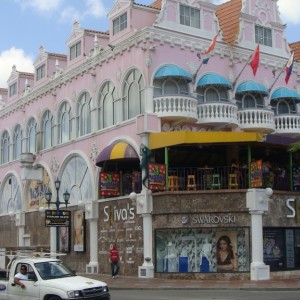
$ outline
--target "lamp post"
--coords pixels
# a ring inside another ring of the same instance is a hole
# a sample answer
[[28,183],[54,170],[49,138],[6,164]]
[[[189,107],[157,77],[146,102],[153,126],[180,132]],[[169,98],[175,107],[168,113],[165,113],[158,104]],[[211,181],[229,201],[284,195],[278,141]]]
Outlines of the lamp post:
[[[59,192],[61,184],[61,181],[57,178],[54,183],[55,183],[56,195],[56,201],[51,201],[52,197],[52,193],[50,189],[45,193],[45,198],[47,202],[48,206],[48,210],[50,208],[50,204],[55,204],[56,206],[56,210],[59,211],[60,205],[65,203],[66,209],[69,203],[70,195],[70,193],[66,190],[63,194],[64,202],[61,202],[59,199]],[[60,251],[59,250],[59,227],[56,227],[56,252]]]

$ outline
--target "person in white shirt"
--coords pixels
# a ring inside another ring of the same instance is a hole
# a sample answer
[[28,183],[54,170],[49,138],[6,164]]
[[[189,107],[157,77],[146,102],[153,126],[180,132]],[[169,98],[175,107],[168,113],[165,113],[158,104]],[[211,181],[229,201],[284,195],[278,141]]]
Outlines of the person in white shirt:
[[14,278],[14,282],[15,284],[20,286],[21,288],[25,288],[25,284],[21,281],[24,280],[28,280],[27,267],[26,265],[21,265],[20,270],[20,272],[15,275]]

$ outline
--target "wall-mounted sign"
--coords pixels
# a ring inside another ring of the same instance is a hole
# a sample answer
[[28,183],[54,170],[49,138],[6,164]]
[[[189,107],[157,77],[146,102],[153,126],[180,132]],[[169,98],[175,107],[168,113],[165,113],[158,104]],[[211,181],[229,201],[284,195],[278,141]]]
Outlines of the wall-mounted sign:
[[106,173],[102,172],[101,174],[100,172],[100,196],[119,196],[120,194],[120,174],[118,173]]
[[149,173],[148,182],[148,188],[151,190],[157,190],[161,191],[165,190],[166,186],[166,166],[165,164],[149,163],[148,166],[148,175]]
[[46,210],[45,213],[45,226],[48,227],[68,227],[70,226],[71,216],[71,211],[67,210]]
[[262,173],[262,160],[256,160],[258,161],[251,162],[250,165],[251,183],[251,188],[257,188],[262,187],[263,182],[262,181],[263,178]]

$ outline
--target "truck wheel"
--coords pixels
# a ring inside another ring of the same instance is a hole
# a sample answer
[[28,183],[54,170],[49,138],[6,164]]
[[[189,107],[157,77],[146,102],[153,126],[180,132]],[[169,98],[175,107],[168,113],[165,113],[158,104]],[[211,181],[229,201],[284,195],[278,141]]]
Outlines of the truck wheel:
[[58,296],[51,296],[47,299],[50,300],[60,300],[62,299]]

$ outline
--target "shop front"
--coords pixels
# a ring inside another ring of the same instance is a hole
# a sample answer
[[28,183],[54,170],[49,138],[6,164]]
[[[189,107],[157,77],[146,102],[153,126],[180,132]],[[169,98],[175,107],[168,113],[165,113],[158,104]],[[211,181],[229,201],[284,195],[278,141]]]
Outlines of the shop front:
[[[184,278],[207,279],[229,278],[249,279],[251,270],[252,254],[251,217],[246,201],[246,191],[238,191],[230,192],[224,191],[214,191],[203,193],[186,192],[176,193],[161,193],[153,195],[153,218],[154,238],[155,276],[167,278]],[[292,194],[275,193],[269,203],[269,211],[263,215],[263,260],[266,265],[270,266],[271,276],[275,276],[277,271],[287,271],[300,270],[299,257],[299,236],[300,230],[298,221],[293,215],[299,196]]]

